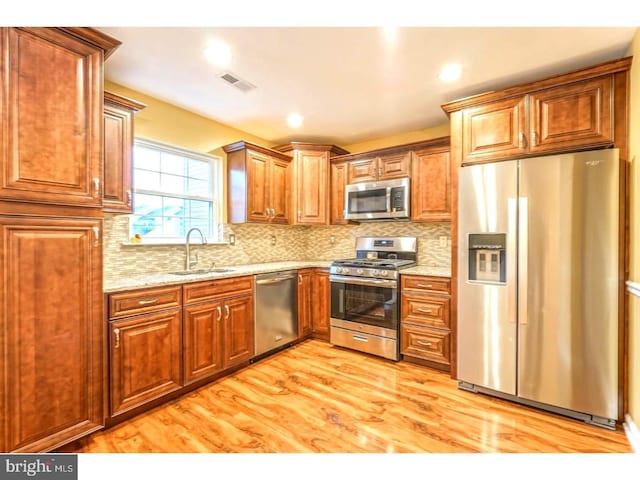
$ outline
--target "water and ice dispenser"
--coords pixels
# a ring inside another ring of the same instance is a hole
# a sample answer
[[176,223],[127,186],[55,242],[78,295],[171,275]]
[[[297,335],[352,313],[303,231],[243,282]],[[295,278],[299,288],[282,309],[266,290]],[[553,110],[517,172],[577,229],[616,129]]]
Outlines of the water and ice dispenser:
[[469,281],[483,283],[506,283],[506,233],[483,233],[481,234],[469,234],[468,243],[468,277]]

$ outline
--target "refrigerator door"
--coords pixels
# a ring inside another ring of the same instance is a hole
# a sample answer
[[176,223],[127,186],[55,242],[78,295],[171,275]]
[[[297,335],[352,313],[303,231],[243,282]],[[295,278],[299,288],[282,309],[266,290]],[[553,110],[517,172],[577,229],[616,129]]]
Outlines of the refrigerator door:
[[[511,161],[482,165],[477,165],[461,168],[459,176],[458,283],[458,380],[514,395],[516,391],[516,234],[517,162]],[[490,278],[475,276],[481,280],[474,281],[470,275],[469,263],[474,267],[476,250],[469,250],[469,235],[483,233],[506,234],[505,266],[502,261],[499,266],[506,269],[506,283],[500,283]]]
[[617,150],[594,151],[520,160],[519,260],[518,281],[519,285],[518,382],[518,397],[611,419],[617,418],[618,338],[619,163]]

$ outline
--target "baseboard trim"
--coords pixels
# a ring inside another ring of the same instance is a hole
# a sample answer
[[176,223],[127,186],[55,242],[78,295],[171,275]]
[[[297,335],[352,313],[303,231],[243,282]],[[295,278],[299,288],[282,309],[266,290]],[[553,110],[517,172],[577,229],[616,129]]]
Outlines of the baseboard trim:
[[632,448],[636,453],[640,453],[640,432],[638,428],[629,414],[625,415],[624,429],[627,437],[630,443]]

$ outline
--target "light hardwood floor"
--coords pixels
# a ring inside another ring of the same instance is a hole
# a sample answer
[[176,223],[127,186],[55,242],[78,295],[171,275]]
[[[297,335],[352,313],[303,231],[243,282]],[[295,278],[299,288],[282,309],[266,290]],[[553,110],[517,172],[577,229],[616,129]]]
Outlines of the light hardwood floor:
[[389,452],[631,452],[630,446],[622,430],[610,431],[502,400],[459,390],[455,381],[446,374],[404,362],[397,363],[338,348],[317,340],[309,340],[130,420],[70,445],[63,451],[93,452]]

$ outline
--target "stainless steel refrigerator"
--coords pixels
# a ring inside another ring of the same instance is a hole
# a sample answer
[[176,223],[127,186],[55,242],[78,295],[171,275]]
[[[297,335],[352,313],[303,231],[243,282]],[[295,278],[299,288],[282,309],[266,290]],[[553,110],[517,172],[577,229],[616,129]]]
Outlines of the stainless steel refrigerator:
[[459,179],[458,278],[458,376],[460,388],[490,394],[546,409],[609,428],[614,428],[618,413],[619,204],[619,160],[617,148],[461,167]]

